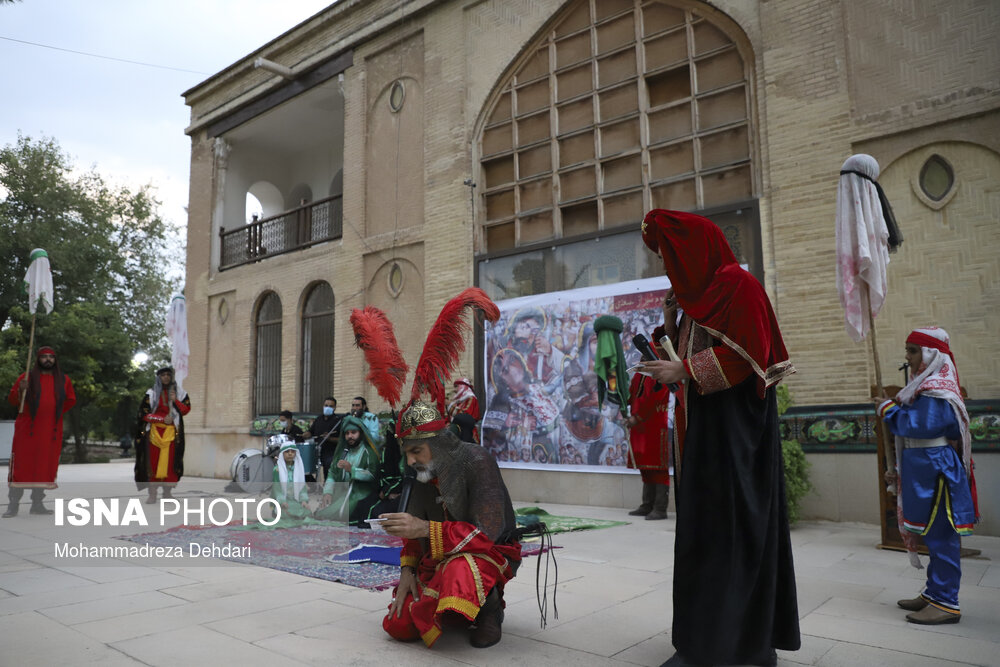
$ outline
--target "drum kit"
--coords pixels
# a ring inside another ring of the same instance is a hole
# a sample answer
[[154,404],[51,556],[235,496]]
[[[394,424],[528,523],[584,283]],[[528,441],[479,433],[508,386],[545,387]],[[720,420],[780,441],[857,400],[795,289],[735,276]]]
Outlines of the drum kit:
[[[260,449],[252,448],[242,449],[233,459],[230,469],[232,481],[245,493],[257,494],[266,493],[270,490],[273,479],[273,471],[281,447],[287,442],[291,442],[291,438],[285,434],[269,435],[264,438]],[[321,486],[323,481],[323,473],[319,455],[319,443],[312,438],[302,443],[295,443],[302,459],[307,477],[312,476]]]

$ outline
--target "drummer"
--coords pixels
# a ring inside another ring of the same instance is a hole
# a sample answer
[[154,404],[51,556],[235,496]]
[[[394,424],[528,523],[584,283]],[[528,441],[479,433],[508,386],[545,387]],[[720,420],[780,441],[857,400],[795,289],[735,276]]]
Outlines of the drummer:
[[338,443],[340,432],[340,425],[345,415],[336,413],[337,399],[331,396],[324,398],[322,413],[313,422],[308,431],[303,434],[307,438],[314,438],[321,443],[320,457],[325,477],[329,477],[330,467],[334,458],[334,453]]
[[305,440],[302,429],[294,423],[294,414],[288,410],[284,410],[279,413],[279,421],[281,428],[281,433],[288,436],[296,443],[301,443]]

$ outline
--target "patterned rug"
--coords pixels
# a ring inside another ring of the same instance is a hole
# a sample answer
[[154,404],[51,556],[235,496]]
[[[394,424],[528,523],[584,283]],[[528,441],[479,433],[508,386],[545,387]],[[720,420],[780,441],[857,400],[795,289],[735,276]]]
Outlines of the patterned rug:
[[[116,538],[151,546],[180,547],[187,553],[192,542],[204,548],[213,546],[250,547],[248,557],[234,557],[220,556],[223,560],[246,563],[377,591],[389,589],[398,583],[399,566],[371,562],[357,563],[330,562],[327,557],[345,552],[362,544],[390,547],[402,546],[402,540],[396,537],[334,523],[313,521],[304,525],[261,530],[240,525],[220,526],[179,526],[162,532],[123,536]],[[542,550],[538,543],[522,544],[522,556],[537,555]]]

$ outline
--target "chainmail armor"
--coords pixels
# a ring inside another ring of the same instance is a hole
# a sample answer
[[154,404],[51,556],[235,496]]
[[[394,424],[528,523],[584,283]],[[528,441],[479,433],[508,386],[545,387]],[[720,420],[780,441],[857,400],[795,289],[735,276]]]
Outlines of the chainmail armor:
[[[506,532],[516,527],[514,511],[497,463],[490,453],[481,446],[461,441],[452,431],[445,429],[420,442],[429,445],[436,472],[441,498],[447,510],[449,519],[471,523],[494,541]],[[436,494],[427,492],[432,485],[416,482],[407,512],[422,518],[440,516],[440,508],[427,505],[434,502]]]

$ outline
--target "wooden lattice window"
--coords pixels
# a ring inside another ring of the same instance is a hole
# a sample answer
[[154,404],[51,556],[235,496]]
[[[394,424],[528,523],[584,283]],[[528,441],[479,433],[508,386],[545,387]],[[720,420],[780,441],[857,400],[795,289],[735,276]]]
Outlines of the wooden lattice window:
[[486,253],[638,223],[646,210],[654,207],[694,211],[753,198],[752,130],[749,111],[749,71],[735,42],[721,27],[695,11],[652,0],[579,0],[566,9],[521,59],[496,92],[479,137],[483,231],[480,250]]

